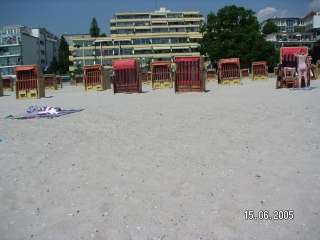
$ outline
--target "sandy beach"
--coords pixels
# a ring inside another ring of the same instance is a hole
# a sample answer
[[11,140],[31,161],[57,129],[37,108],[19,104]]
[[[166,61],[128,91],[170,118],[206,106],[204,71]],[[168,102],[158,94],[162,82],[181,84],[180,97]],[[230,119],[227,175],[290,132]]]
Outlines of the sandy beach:
[[[60,240],[180,240],[293,239],[314,240],[320,237],[320,80],[311,82],[312,90],[275,89],[275,79],[264,81],[254,81],[244,80],[242,86],[218,86],[216,82],[207,84],[208,92],[175,94],[173,90],[152,90],[145,86],[142,94],[114,94],[111,90],[100,92],[85,92],[82,86],[65,85],[63,89],[45,92],[47,97],[37,100],[16,100],[13,92],[6,92],[0,101],[0,240],[45,239]],[[29,105],[48,105],[71,109],[85,108],[82,112],[54,119],[13,120],[5,119],[6,115],[23,113]],[[294,210],[294,220],[245,220],[244,213],[246,209],[255,211],[264,210]]]

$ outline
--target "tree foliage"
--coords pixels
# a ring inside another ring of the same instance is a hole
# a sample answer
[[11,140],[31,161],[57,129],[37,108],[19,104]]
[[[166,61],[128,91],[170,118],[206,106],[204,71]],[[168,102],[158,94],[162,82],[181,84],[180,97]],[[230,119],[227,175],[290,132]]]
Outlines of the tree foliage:
[[264,35],[275,33],[279,31],[279,30],[278,26],[272,21],[270,20],[266,22],[262,29],[263,34],[266,34]]
[[261,33],[258,21],[252,10],[248,10],[242,7],[233,6],[227,6],[219,10],[217,14],[211,13],[207,16],[207,23],[203,25],[201,30],[203,34],[203,38],[201,42],[200,50],[202,54],[207,54],[213,63],[222,58],[240,57],[242,67],[250,67],[252,61],[264,60],[268,61],[269,66],[273,67],[277,60],[276,50],[272,44],[266,41]]
[[48,73],[53,74],[55,74],[59,72],[59,67],[58,62],[56,57],[54,56],[52,60],[48,69]]
[[80,64],[77,64],[75,70],[74,69],[74,74],[81,74],[82,73],[82,69]]
[[58,57],[58,71],[60,74],[64,74],[68,72],[69,70],[69,48],[68,44],[63,36],[61,36],[59,44]]
[[100,33],[100,27],[99,29],[98,24],[96,19],[95,16],[92,20],[90,27],[90,33],[91,37],[99,37]]
[[312,58],[312,62],[315,64],[317,61],[318,60],[320,59],[320,46],[315,45],[311,50],[310,54]]

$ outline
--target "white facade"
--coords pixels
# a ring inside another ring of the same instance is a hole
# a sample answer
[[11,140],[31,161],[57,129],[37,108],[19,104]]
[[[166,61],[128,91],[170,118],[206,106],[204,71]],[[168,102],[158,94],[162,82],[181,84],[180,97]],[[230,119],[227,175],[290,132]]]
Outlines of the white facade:
[[0,29],[0,70],[3,75],[14,75],[14,67],[19,65],[38,64],[44,71],[49,66],[54,56],[57,56],[58,44],[58,38],[43,28],[39,28],[33,29],[23,26],[17,25],[19,26],[5,26]]
[[308,14],[304,19],[304,20],[306,31],[312,31],[314,29],[319,29],[320,27],[320,12],[312,12]]
[[316,15],[315,17],[314,15],[313,22],[313,28],[320,28],[320,15]]
[[263,29],[264,24],[265,24],[269,21],[273,21],[279,28],[279,32],[265,36],[266,40],[274,43],[277,47],[286,46],[307,46],[311,49],[320,39],[320,12],[315,12],[313,11],[303,18],[271,18],[266,20],[261,24]]
[[279,29],[279,32],[286,33],[290,33],[295,32],[297,27],[302,27],[304,26],[304,22],[303,19],[299,18],[293,18],[289,17],[285,18],[280,18],[274,17],[276,18],[270,18],[262,22],[261,26],[263,27],[268,21],[271,21],[277,25]]

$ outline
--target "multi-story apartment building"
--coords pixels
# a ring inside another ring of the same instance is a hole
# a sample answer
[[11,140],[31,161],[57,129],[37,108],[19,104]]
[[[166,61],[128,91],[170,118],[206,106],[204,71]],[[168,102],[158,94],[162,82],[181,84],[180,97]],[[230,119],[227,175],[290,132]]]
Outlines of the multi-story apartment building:
[[269,41],[273,42],[277,47],[286,46],[293,46],[302,45],[307,46],[312,49],[317,43],[320,39],[320,12],[311,12],[303,18],[271,18],[264,21],[261,25],[263,26],[268,21],[272,21],[278,26],[279,30],[278,33],[270,34],[265,38]]
[[195,32],[199,32],[199,27],[203,19],[202,15],[198,11],[182,12],[172,12],[163,8],[158,11],[147,13],[143,12],[131,13],[119,13],[115,14],[114,18],[110,22],[110,29],[111,35],[143,34],[150,33],[158,33]]
[[320,40],[320,12],[311,11],[307,16],[305,16],[303,20],[304,22],[305,31],[314,33],[315,36],[317,40]]
[[313,33],[309,32],[296,32],[294,33],[276,33],[270,34],[265,37],[267,41],[273,42],[277,48],[287,46],[307,46],[311,49],[317,41]]
[[[74,63],[70,68],[71,71],[80,66],[96,63],[100,63],[104,65],[111,65],[112,59],[127,58],[139,58],[142,65],[154,59],[170,59],[175,56],[200,56],[198,49],[201,38],[200,27],[204,19],[200,13],[196,11],[174,12],[162,8],[158,11],[151,12],[119,13],[115,14],[113,19],[110,22],[110,36],[101,38],[91,38],[84,35],[72,38],[72,44],[69,46],[71,55],[69,60]],[[65,37],[70,39],[70,36]]]
[[53,57],[57,57],[58,47],[58,38],[53,34],[49,32],[44,28],[35,28],[33,29],[32,30],[32,35],[38,38],[39,40],[39,46],[38,44],[39,50],[39,56],[40,66],[44,69],[50,66]]
[[52,60],[53,56],[57,56],[58,42],[58,38],[53,35],[43,28],[39,28],[33,29],[23,26],[17,25],[19,26],[5,26],[0,29],[0,70],[3,75],[12,75],[15,73],[13,71],[15,66],[26,64],[38,64],[44,69],[48,67]]
[[271,18],[266,20],[263,22],[262,23],[262,27],[267,21],[271,21],[273,22],[278,26],[279,30],[279,32],[286,33],[291,33],[296,32],[297,28],[305,26],[304,25],[304,23],[303,19],[299,18],[292,18],[294,17],[286,18],[280,18],[274,17],[276,18]]

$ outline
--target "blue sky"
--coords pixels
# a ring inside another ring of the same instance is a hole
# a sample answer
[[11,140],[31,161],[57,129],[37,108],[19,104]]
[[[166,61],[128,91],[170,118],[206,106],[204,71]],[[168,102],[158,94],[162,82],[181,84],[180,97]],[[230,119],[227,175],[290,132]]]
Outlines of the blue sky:
[[[93,16],[97,18],[99,26],[102,32],[109,32],[107,27],[109,20],[115,12],[128,11],[134,11],[155,10],[155,0],[0,0],[0,6],[1,10],[0,17],[0,25],[6,25],[19,24],[34,27],[45,27],[50,31],[58,35],[65,33],[83,33],[88,32],[90,22]],[[211,11],[215,12],[220,8],[226,5],[233,4],[244,6],[255,11],[259,17],[261,19],[273,16],[279,16],[283,17],[288,16],[305,16],[309,11],[320,7],[320,0],[241,0],[237,1],[225,0],[157,0],[158,7],[162,6],[172,10],[198,10],[204,15]]]

